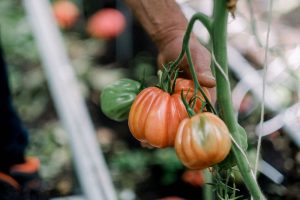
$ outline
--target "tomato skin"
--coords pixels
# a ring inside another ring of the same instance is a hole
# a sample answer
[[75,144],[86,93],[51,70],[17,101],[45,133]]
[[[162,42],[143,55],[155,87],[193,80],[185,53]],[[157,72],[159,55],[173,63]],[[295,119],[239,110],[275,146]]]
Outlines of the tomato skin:
[[220,162],[226,158],[230,151],[231,147],[231,139],[229,131],[227,127],[223,121],[217,116],[211,113],[205,112],[196,115],[189,119],[185,119],[180,123],[176,137],[175,142],[175,147],[177,155],[185,166],[191,169],[197,169],[199,170],[204,169]]
[[[193,82],[189,80],[178,78],[176,82],[174,93],[170,95],[170,94],[156,87],[150,87],[143,90],[136,98],[132,106],[130,111],[128,120],[129,128],[134,137],[140,141],[144,143],[148,143],[152,146],[160,148],[166,147],[174,145],[175,136],[180,122],[184,119],[188,117],[185,107],[181,99],[181,91],[183,90],[185,95],[189,90],[187,97],[188,102],[193,95]],[[199,111],[201,107],[202,102],[198,99],[195,106],[195,111]],[[208,91],[207,94],[209,96]]]
[[72,2],[68,0],[57,0],[59,1],[55,1],[52,6],[53,13],[59,26],[62,28],[69,28],[73,27],[79,15],[79,11],[76,5]]
[[106,8],[97,12],[93,15],[92,15],[88,21],[87,28],[87,32],[92,36],[96,38],[105,39],[111,39],[116,37],[122,33],[125,28],[126,22],[124,15],[118,10],[116,9],[110,8]]
[[129,79],[121,79],[108,86],[101,92],[100,100],[101,98],[101,103],[100,101],[102,111],[107,117],[113,120],[118,121],[123,121],[127,119],[132,104],[137,95],[140,91],[141,85],[139,82]]

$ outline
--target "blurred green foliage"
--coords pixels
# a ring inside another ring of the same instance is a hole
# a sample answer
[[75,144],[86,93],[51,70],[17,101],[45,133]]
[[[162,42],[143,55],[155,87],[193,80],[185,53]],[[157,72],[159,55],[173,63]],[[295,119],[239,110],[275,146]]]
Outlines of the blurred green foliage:
[[149,149],[141,149],[131,150],[124,148],[116,152],[109,162],[112,172],[118,187],[123,188],[134,188],[138,184],[144,181],[151,176],[151,167],[156,166],[161,168],[163,172],[161,177],[157,177],[158,184],[166,185],[174,183],[177,180],[178,172],[184,168],[180,161],[178,159],[175,152],[173,148],[147,150]]
[[36,63],[37,59],[37,53],[31,32],[30,27],[27,20],[23,9],[21,6],[20,1],[16,0],[2,0],[0,3],[0,17],[1,37],[8,61],[12,64],[20,64],[29,66],[33,63],[27,62],[23,63],[24,60],[29,61]]
[[58,175],[62,172],[62,168],[70,163],[70,153],[67,136],[56,116],[48,89],[45,76],[42,69],[39,58],[38,53],[29,22],[27,21],[26,14],[19,0],[0,0],[0,36],[2,47],[4,51],[8,70],[9,81],[15,107],[21,118],[24,122],[30,133],[30,143],[27,154],[37,156],[41,161],[41,169],[40,171],[42,176],[52,188],[49,190],[54,190],[56,186],[55,181]]
[[37,51],[30,28],[23,9],[19,1],[15,0],[2,0],[0,3],[0,26],[1,42],[2,42],[8,67],[10,83],[15,105],[23,120],[29,123],[36,120],[41,115],[49,100],[49,97],[46,85],[45,78],[39,65]]
[[[14,103],[17,110],[25,124],[29,128],[30,134],[30,143],[27,154],[39,157],[42,163],[41,174],[51,188],[49,190],[59,190],[59,182],[66,176],[61,176],[65,170],[65,166],[70,167],[71,157],[68,138],[56,114],[49,90],[44,72],[42,68],[35,42],[32,34],[30,25],[27,20],[25,12],[19,0],[0,0],[0,29],[1,39],[8,67],[11,89]],[[119,68],[115,60],[112,64],[100,65],[97,61],[97,57],[105,52],[105,41],[97,40],[87,37],[84,33],[84,27],[76,27],[76,30],[66,30],[62,31],[66,48],[69,54],[71,62],[78,77],[82,94],[88,101],[97,104],[99,111],[99,94],[106,85],[115,81],[123,77],[128,77],[130,73],[132,78],[139,80],[143,80],[148,85],[154,85],[157,81],[155,67],[151,66],[154,62],[154,58],[147,54],[140,54],[134,59],[130,68]],[[155,150],[150,150],[139,148],[133,150],[128,147],[125,141],[119,139],[106,145],[114,146],[105,152],[116,187],[120,191],[127,189],[134,190],[138,184],[144,181],[151,176],[151,166],[159,166],[163,171],[163,176],[159,178],[162,184],[170,184],[176,181],[178,169],[182,171],[183,167],[177,158],[173,149]],[[69,194],[76,189],[70,188]],[[73,187],[74,183],[67,183]],[[63,194],[67,194],[64,190]]]

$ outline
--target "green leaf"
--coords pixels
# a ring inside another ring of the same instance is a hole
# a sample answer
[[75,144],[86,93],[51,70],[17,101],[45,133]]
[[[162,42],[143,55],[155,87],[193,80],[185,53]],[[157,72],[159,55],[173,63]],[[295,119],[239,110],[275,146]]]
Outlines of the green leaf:
[[248,143],[247,134],[245,130],[242,126],[238,125],[239,137],[239,143],[241,147],[244,151],[246,151],[248,147]]
[[[239,125],[238,124],[239,138],[235,140],[238,142],[241,148],[242,149],[246,152],[248,147],[248,143],[247,134],[243,127]],[[219,162],[218,166],[223,169],[228,169],[235,166],[236,164],[235,156],[231,150],[230,152],[226,158],[220,163]]]

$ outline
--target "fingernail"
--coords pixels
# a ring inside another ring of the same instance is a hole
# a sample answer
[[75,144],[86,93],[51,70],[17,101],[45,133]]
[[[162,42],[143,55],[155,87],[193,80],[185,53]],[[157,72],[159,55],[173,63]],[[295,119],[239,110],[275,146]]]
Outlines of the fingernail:
[[215,80],[215,78],[212,74],[211,71],[203,71],[205,72],[201,73],[201,76],[206,76],[204,77],[208,78],[212,80]]

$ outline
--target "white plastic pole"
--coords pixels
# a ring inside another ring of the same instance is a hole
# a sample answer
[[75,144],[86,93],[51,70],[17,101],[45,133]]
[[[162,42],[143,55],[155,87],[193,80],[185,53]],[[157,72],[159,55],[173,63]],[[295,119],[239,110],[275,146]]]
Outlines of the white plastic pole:
[[113,200],[117,199],[115,191],[102,153],[95,136],[95,131],[90,119],[86,106],[79,89],[77,80],[67,55],[63,42],[62,37],[58,29],[52,13],[50,5],[48,0],[23,0],[24,5],[37,43],[50,89],[57,111],[62,122],[69,135],[76,169],[85,198],[89,200]]

